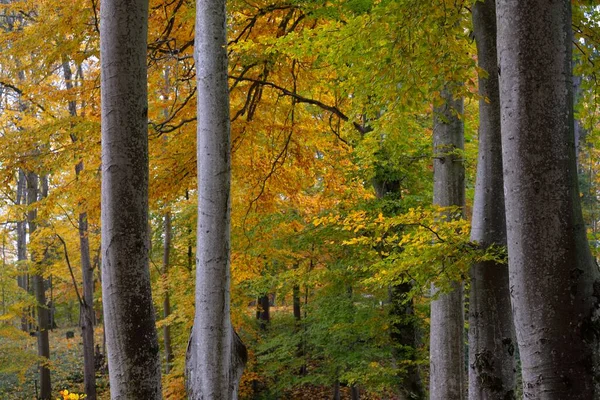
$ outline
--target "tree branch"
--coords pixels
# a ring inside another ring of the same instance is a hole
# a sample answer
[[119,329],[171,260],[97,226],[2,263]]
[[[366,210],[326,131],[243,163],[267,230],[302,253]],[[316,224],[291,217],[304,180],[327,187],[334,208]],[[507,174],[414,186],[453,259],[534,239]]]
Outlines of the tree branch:
[[[328,105],[318,100],[302,96],[276,84],[268,81],[261,80],[240,76],[229,75],[229,78],[238,81],[245,81],[255,83],[278,90],[283,94],[292,98],[299,103],[304,103],[314,105],[335,115],[342,120],[349,123],[349,117],[336,107]],[[364,127],[356,122],[352,122],[353,126],[363,135],[370,131],[369,127]]]
[[78,301],[81,306],[87,306],[81,296],[78,289],[76,281],[70,261],[68,254],[68,250],[66,244],[66,243],[63,239],[59,234],[56,234],[57,238],[61,241],[63,245],[66,262],[70,273],[75,290],[77,295]]

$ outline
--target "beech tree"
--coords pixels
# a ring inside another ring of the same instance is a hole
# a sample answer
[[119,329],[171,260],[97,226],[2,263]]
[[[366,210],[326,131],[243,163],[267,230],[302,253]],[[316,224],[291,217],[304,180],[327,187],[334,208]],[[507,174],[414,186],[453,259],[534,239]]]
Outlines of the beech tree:
[[146,62],[148,2],[144,0],[106,0],[101,5],[100,53],[101,57],[102,155],[102,292],[111,394],[112,399],[162,399],[160,360],[149,274],[148,190],[147,69]]
[[[50,355],[49,340],[49,331],[50,325],[49,311],[46,303],[43,272],[40,270],[41,266],[41,261],[38,254],[31,250],[30,256],[32,263],[35,264],[35,271],[32,275],[32,284],[36,299],[37,306],[36,309],[38,327],[36,331],[38,355],[41,359],[49,360]],[[39,177],[34,171],[27,173],[27,203],[30,207],[28,211],[28,222],[30,238],[35,232],[37,228],[37,211],[35,207],[31,207],[38,201],[39,189]],[[45,400],[51,399],[51,386],[50,369],[48,365],[44,363],[40,363],[39,367],[40,399]],[[47,180],[45,186],[46,190],[42,192],[42,197],[45,197],[47,191]]]
[[[508,280],[508,265],[491,260],[474,264],[471,268],[470,294],[469,299],[469,399],[494,399],[503,400],[515,398],[516,376],[515,353],[516,349]],[[479,74],[479,148],[475,194],[472,222],[471,239],[483,249],[489,249],[492,245],[499,249],[506,245],[506,228],[504,204],[500,123],[500,105],[497,69],[495,0],[477,1],[473,7],[473,25],[477,49],[479,67],[488,75]]]
[[510,283],[516,332],[522,364],[524,398],[552,399],[596,399],[595,383],[597,379],[598,327],[597,317],[599,276],[597,267],[591,257],[580,207],[573,131],[571,2],[567,0],[552,2],[537,0],[497,0],[497,11],[502,141]]
[[196,264],[196,282],[194,323],[186,355],[187,390],[190,399],[228,400],[237,397],[237,386],[245,365],[246,350],[232,327],[230,319],[230,178],[231,174],[229,96],[227,77],[226,26],[225,0],[196,0],[195,52],[197,93],[197,145],[198,209]]
[[[85,394],[89,400],[96,400],[96,391],[94,341],[94,324],[95,316],[93,304],[93,294],[94,290],[93,275],[93,270],[90,255],[90,249],[88,233],[88,220],[86,211],[80,211],[78,217],[78,225],[81,271],[82,269],[83,296],[80,306],[80,315],[83,344],[84,372],[84,380]],[[73,89],[73,77],[69,60],[65,57],[63,57],[62,69],[66,87],[68,91]],[[69,115],[75,118],[78,114],[76,100],[70,100],[68,106]],[[79,161],[75,166],[75,171],[78,179],[84,168],[83,161]],[[74,133],[70,133],[71,140],[75,143],[78,139]]]
[[[430,363],[430,400],[462,400],[465,393],[464,384],[464,342],[463,291],[462,282],[454,282],[452,291],[448,293],[440,293],[438,298],[431,302]],[[454,98],[451,91],[451,85],[447,84],[442,91],[442,104],[436,107],[434,111],[433,145],[434,149],[434,204],[444,207],[458,206],[461,210],[459,215],[449,215],[448,218],[461,218],[465,202],[464,180],[465,176],[462,152],[464,148],[464,127],[460,116],[463,112],[463,98]],[[432,294],[436,294],[437,289],[432,285]]]

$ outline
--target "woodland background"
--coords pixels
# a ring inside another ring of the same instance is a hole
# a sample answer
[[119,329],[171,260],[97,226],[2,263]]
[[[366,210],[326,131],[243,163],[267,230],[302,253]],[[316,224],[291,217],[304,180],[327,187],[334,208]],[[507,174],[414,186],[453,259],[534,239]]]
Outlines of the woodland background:
[[[469,240],[477,151],[478,105],[478,74],[488,74],[478,67],[472,30],[470,1],[364,0],[228,1],[229,62],[232,150],[232,324],[250,351],[239,398],[329,398],[334,395],[391,398],[412,370],[427,380],[430,285],[449,290],[451,282],[467,280],[470,265],[478,260],[506,262],[503,248],[481,250]],[[78,310],[84,301],[81,265],[87,256],[93,270],[98,398],[108,398],[103,342],[100,285],[100,148],[99,5],[95,0],[0,1],[0,397],[19,399],[35,396],[38,359],[34,342],[36,299],[25,276],[42,275],[52,322],[50,367],[54,389],[84,392]],[[194,314],[194,256],[196,216],[195,77],[193,56],[194,2],[190,0],[151,0],[148,55],[150,174],[151,273],[161,346],[164,396],[170,399],[185,399],[183,376],[186,346]],[[574,2],[573,16],[579,184],[592,251],[597,250],[599,136],[597,90],[600,15],[596,7]],[[442,103],[441,92],[447,82],[460,82],[453,95],[465,98],[464,114],[458,116],[464,124],[465,148],[460,153],[466,169],[466,219],[447,221],[448,210],[433,206],[433,108]],[[47,195],[26,202],[26,171],[47,178]],[[397,326],[414,326],[419,345],[410,347],[397,336]],[[28,216],[37,222],[37,230],[23,234]],[[409,284],[399,300],[391,288]],[[88,253],[82,252],[82,236],[89,241]],[[65,339],[66,330],[75,332],[74,339]]]

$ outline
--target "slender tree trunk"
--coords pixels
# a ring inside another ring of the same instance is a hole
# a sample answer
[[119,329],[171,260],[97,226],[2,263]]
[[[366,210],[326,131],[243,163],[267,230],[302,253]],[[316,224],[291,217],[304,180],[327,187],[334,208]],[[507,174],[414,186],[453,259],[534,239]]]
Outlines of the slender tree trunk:
[[598,305],[600,282],[597,267],[591,258],[580,206],[573,129],[571,53],[572,49],[571,2],[567,0],[550,2],[539,0],[497,0],[497,11],[503,160],[510,284],[515,325],[522,365],[524,398],[541,399],[595,399],[599,394],[595,387],[598,377]]
[[[83,212],[78,216],[80,246],[83,289],[83,304],[80,311],[83,342],[84,368],[84,386],[87,400],[96,400],[95,358],[94,347],[94,333],[95,313],[93,305],[93,295],[94,291],[93,270],[91,263],[89,247],[87,213]],[[77,165],[83,167],[81,162]]]
[[[296,335],[300,335],[300,340],[297,345],[296,353],[296,357],[305,361],[305,331],[302,327],[301,319],[302,319],[301,307],[300,286],[296,284],[293,287],[293,313],[295,322],[295,326],[294,330]],[[298,372],[301,376],[305,376],[307,369],[304,361]],[[295,268],[299,267],[296,264]]]
[[[430,354],[430,400],[462,400],[465,394],[464,341],[463,292],[462,282],[454,282],[452,292],[441,295],[431,303]],[[448,86],[442,92],[443,104],[434,110],[434,204],[441,206],[456,206],[464,208],[465,200],[464,179],[465,175],[461,152],[464,148],[463,122],[458,115],[463,113],[463,100],[453,98]],[[432,286],[432,295],[438,290]]]
[[107,344],[111,397],[115,400],[144,399],[162,399],[160,359],[149,273],[148,222],[148,198],[147,73],[146,61],[148,10],[148,0],[106,0],[101,4],[100,51],[102,63],[101,94],[102,98],[102,287],[105,331]]
[[[164,215],[164,235],[163,258],[163,269],[162,271],[164,283],[163,314],[163,318],[167,318],[171,313],[169,289],[169,280],[168,276],[170,264],[170,257],[172,233],[172,217],[170,211],[166,211]],[[165,353],[165,371],[168,375],[171,369],[171,365],[174,357],[172,352],[170,323],[163,326],[163,337]],[[171,90],[169,72],[169,67],[167,66],[164,73],[164,90],[163,97],[168,100]],[[169,116],[169,111],[167,107],[162,112],[166,120]],[[168,136],[164,135],[164,142],[167,144]]]
[[[418,332],[412,299],[407,296],[412,287],[411,283],[395,284],[388,288],[390,304],[389,314],[390,318],[390,335],[393,347],[393,355],[397,363],[407,361],[412,363],[406,366],[404,373],[399,376],[399,386],[397,391],[400,400],[410,399],[415,400],[425,399],[425,390],[419,369],[415,362],[417,361],[416,350],[419,345]],[[378,199],[389,197],[400,200],[401,185],[399,180],[386,176],[372,179],[372,184]]]
[[260,327],[263,331],[267,329],[267,325],[270,320],[270,302],[268,294],[260,296],[257,303],[257,318],[260,323]]
[[[191,238],[192,238],[192,230],[191,226],[188,226],[187,233],[188,233],[187,254],[187,268],[191,273],[193,266],[193,242]],[[185,194],[185,199],[189,201],[189,191],[190,190],[186,189]]]
[[354,400],[360,400],[360,391],[358,386],[352,385],[351,388],[351,399]]
[[[171,212],[166,212],[164,216],[164,236],[163,259],[163,268],[162,272],[165,285],[164,290],[165,290],[163,302],[163,318],[167,318],[171,314],[168,281],[168,274],[170,263],[171,235],[172,237]],[[165,353],[165,370],[167,374],[170,372],[174,356],[172,352],[170,326],[168,323],[163,326],[163,334]]]
[[187,352],[186,369],[188,394],[190,399],[207,399],[216,400],[237,398],[237,388],[244,364],[240,363],[244,358],[245,348],[233,330],[230,319],[230,179],[231,168],[230,153],[229,97],[227,77],[226,26],[225,0],[196,0],[195,57],[198,92],[197,96],[198,216],[197,229],[195,318]]
[[336,381],[333,386],[333,400],[341,400],[341,396],[340,385],[339,381]]
[[[515,345],[516,346],[508,280],[508,265],[490,261],[474,264],[471,268],[471,289],[469,299],[469,400],[506,400],[515,399],[516,379]],[[478,243],[483,250],[492,246],[500,248],[506,246],[506,230],[503,187],[499,92],[497,69],[495,0],[487,0],[473,4],[473,24],[478,53],[479,67],[488,72],[487,78],[479,77],[479,93],[481,97],[479,104],[479,149],[478,166],[472,222],[471,240]]]
[[6,261],[6,243],[5,238],[3,238],[2,247],[2,273],[1,277],[2,293],[2,315],[6,315],[6,296],[5,281]]
[[[17,277],[18,286],[25,291],[29,291],[28,281],[29,281],[27,269],[24,264],[27,260],[27,243],[26,220],[26,216],[19,216],[16,226],[17,234],[17,259],[19,263],[19,273]],[[16,205],[27,204],[26,175],[23,170],[19,169],[18,173]],[[21,329],[26,332],[29,331],[28,310],[23,310],[23,315],[21,318]]]
[[[88,233],[87,213],[84,211],[80,211],[78,217],[78,229],[80,248],[80,255],[83,286],[83,303],[80,308],[80,319],[83,342],[84,374],[84,389],[88,400],[96,400],[94,329],[95,314],[93,304],[93,270],[91,262]],[[72,90],[73,88],[71,67],[67,58],[63,56],[63,73],[67,90]],[[75,100],[71,100],[68,105],[70,117],[77,117],[77,104]],[[83,161],[79,161],[75,167],[76,176],[79,177],[84,168]],[[71,138],[74,143],[79,139],[73,134],[71,134]]]
[[[31,261],[36,267],[36,272],[32,275],[33,287],[36,299],[37,321],[38,326],[37,333],[37,344],[38,356],[49,361],[50,356],[48,330],[49,326],[49,311],[46,305],[44,282],[42,271],[37,269],[42,266],[35,263],[39,263],[37,254],[31,251]],[[37,209],[31,206],[38,201],[38,190],[39,180],[37,174],[31,172],[27,174],[27,202],[29,207],[28,214],[28,221],[30,238],[35,233],[37,226]],[[45,400],[51,399],[51,391],[50,370],[48,366],[45,362],[40,362],[39,367],[40,399]]]
[[301,304],[300,293],[300,289],[299,285],[294,285],[293,288],[293,312],[294,318],[296,322],[300,322],[301,318]]
[[417,361],[417,348],[419,344],[417,323],[412,299],[408,298],[408,294],[412,288],[412,284],[408,282],[407,283],[397,284],[389,288],[391,304],[390,311],[391,323],[391,337],[394,347],[393,352],[396,362],[406,361],[410,362],[401,378],[399,395],[400,400],[416,400],[425,399],[425,391],[418,366],[415,362]]

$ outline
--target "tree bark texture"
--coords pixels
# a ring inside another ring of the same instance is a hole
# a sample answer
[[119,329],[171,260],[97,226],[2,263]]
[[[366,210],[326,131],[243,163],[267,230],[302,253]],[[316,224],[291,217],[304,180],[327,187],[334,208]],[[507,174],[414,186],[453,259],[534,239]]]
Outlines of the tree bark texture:
[[[40,265],[36,265],[36,271],[32,275],[32,283],[37,305],[36,307],[38,328],[37,331],[37,348],[38,356],[49,361],[50,355],[49,340],[48,331],[50,323],[49,318],[49,310],[47,307],[45,295],[44,280],[41,269],[39,270]],[[39,187],[39,179],[37,173],[29,172],[27,175],[27,188],[28,220],[30,239],[37,229],[37,210],[34,206],[38,199]],[[49,366],[40,362],[38,369],[39,370],[40,400],[51,400],[51,380]],[[40,263],[38,257],[32,250],[30,255],[32,264]]]
[[148,221],[148,197],[147,74],[146,65],[148,6],[148,0],[105,0],[101,6],[101,40],[102,150],[102,286],[104,317],[110,376],[111,399],[116,400],[145,399],[162,399],[160,360],[149,274]]
[[577,182],[573,128],[571,2],[567,0],[549,2],[540,0],[497,0],[497,12],[503,159],[510,283],[515,325],[522,366],[524,399],[595,399],[599,394],[594,387],[598,372],[598,303],[600,284],[597,267],[591,258],[580,206]]
[[[78,217],[78,229],[80,248],[80,261],[82,273],[83,295],[83,304],[80,305],[80,321],[82,333],[84,368],[84,389],[88,400],[96,400],[95,354],[94,339],[94,323],[95,315],[93,305],[93,270],[91,262],[89,244],[87,214],[85,211],[80,211]],[[63,56],[63,74],[65,81],[65,87],[69,90],[73,90],[72,73],[70,64],[67,58]],[[77,105],[75,100],[70,100],[68,106],[69,113],[71,117],[77,117]],[[84,168],[83,161],[79,161],[75,166],[76,177],[79,177]],[[73,134],[70,134],[71,138],[74,143],[79,139]]]
[[[472,264],[469,303],[469,400],[506,400],[515,399],[516,373],[515,348],[516,344],[510,299],[508,268],[506,264],[489,261]],[[499,249],[506,246],[506,230],[503,185],[499,87],[497,69],[496,30],[495,0],[477,1],[473,7],[473,25],[477,47],[479,67],[488,72],[488,77],[479,76],[479,121],[479,148],[474,206],[472,221],[471,240],[484,249],[495,246]]]
[[[451,293],[443,294],[431,302],[430,351],[430,400],[462,400],[465,394],[464,341],[463,292],[462,282],[455,282]],[[442,207],[453,206],[464,207],[465,199],[464,178],[465,176],[462,151],[464,147],[464,130],[462,121],[457,114],[463,114],[463,99],[454,99],[448,87],[442,91],[443,104],[434,108],[434,128],[433,132],[434,150],[434,196],[433,203]],[[432,295],[438,290],[432,286]]]
[[232,329],[230,318],[230,178],[231,172],[229,98],[227,77],[226,24],[225,0],[196,0],[195,52],[197,88],[197,144],[198,204],[195,313],[194,323],[188,347],[186,362],[187,390],[190,399],[218,400],[236,398],[239,379],[243,370],[239,349],[244,346]]

